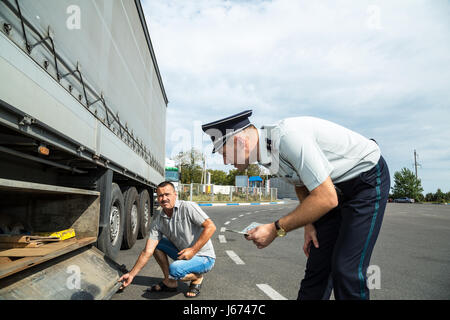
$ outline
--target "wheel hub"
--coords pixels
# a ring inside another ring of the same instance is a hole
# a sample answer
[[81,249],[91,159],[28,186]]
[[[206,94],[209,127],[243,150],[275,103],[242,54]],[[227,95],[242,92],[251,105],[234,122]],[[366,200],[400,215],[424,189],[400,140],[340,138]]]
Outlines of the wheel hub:
[[131,212],[131,229],[133,234],[135,234],[137,230],[138,220],[138,212],[137,205],[135,204],[133,204]]
[[112,245],[114,246],[117,242],[119,238],[120,224],[120,212],[119,208],[113,205],[111,208],[110,215],[110,240]]

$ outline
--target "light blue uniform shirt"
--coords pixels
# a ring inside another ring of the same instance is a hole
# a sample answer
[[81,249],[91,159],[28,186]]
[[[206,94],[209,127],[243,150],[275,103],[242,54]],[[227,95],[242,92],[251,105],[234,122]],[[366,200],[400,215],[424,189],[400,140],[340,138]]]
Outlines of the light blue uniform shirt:
[[269,169],[271,174],[279,176],[289,183],[300,187],[305,186],[310,192],[320,185],[330,176],[334,184],[346,181],[356,177],[361,173],[369,170],[377,164],[381,155],[378,145],[373,141],[353,131],[326,120],[312,117],[296,117],[282,120],[271,126],[265,126],[258,130],[259,138],[260,164]]

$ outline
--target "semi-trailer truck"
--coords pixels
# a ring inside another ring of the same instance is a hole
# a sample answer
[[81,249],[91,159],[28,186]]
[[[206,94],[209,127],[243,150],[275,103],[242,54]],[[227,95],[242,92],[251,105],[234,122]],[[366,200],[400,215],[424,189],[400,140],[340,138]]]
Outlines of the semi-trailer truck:
[[29,239],[38,234],[67,230],[74,230],[74,238],[33,247],[28,243],[0,244],[0,299],[101,299],[110,297],[119,288],[117,281],[123,271],[114,260],[120,249],[132,248],[137,238],[147,237],[152,213],[155,188],[164,178],[166,109],[168,101],[152,44],[142,6],[139,0],[0,0],[0,239]]

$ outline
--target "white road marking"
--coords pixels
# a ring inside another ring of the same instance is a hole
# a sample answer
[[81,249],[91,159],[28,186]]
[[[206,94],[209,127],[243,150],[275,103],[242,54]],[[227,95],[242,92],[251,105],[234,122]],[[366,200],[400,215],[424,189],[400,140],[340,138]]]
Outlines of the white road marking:
[[224,228],[223,226],[220,230],[220,232],[225,232],[226,230],[225,226]]
[[237,264],[239,265],[243,265],[245,264],[235,252],[230,250],[226,250],[226,252],[231,259]]
[[237,219],[238,218],[232,218],[231,220],[233,221]]
[[247,215],[249,215],[253,212],[247,212]]
[[268,296],[273,300],[289,300],[280,294],[267,284],[257,284],[257,287],[261,290]]
[[223,224],[226,225],[227,225],[231,222],[229,221],[228,221]]
[[219,238],[219,242],[222,243],[227,243],[226,239],[224,235],[220,235],[218,236]]
[[241,214],[243,215],[239,215],[239,217],[243,217],[245,215]]

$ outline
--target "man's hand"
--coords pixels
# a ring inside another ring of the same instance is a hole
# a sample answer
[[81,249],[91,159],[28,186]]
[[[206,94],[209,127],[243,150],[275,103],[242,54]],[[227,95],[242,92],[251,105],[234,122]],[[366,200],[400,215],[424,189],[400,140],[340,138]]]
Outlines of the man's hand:
[[178,260],[188,260],[192,259],[197,252],[193,249],[191,248],[188,248],[184,249],[179,252],[178,253]]
[[307,258],[309,258],[309,257],[311,242],[312,241],[315,247],[315,248],[319,248],[319,243],[317,237],[316,230],[313,224],[307,224],[304,229],[304,237],[305,241],[304,243],[303,250]]
[[254,244],[256,245],[258,249],[262,249],[270,245],[277,236],[276,228],[275,227],[274,223],[272,223],[268,224],[262,225],[248,231],[248,235],[244,237],[249,240],[253,240]]
[[132,283],[132,282],[134,278],[130,273],[127,273],[123,275],[122,276],[118,281],[118,282],[122,282],[122,287],[121,285],[120,289],[124,289],[125,288]]

